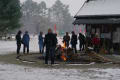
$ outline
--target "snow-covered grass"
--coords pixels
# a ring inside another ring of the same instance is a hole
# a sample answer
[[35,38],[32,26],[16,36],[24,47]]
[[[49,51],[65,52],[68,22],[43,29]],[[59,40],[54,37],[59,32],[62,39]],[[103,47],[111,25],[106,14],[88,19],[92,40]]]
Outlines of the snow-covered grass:
[[36,68],[21,66],[6,64],[2,64],[1,62],[0,67],[0,80],[9,80],[7,79],[12,80],[119,80],[120,78],[120,69],[111,69],[113,68],[107,69],[81,69],[83,70],[79,69],[57,69],[49,68],[51,69]]
[[[16,52],[16,41],[0,41],[0,54],[3,54],[1,55],[11,53],[13,52]],[[39,51],[38,43],[38,39],[37,36],[35,37],[31,37],[30,44],[30,52],[34,52]],[[23,44],[21,47],[21,53],[23,50]]]
[[14,41],[0,41],[0,54],[5,54],[9,52],[12,52],[16,50],[16,42]]

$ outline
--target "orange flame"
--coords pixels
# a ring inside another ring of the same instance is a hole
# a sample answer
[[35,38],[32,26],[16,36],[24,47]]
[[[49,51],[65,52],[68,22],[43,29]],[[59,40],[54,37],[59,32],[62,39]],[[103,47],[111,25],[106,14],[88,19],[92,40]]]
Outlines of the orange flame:
[[67,59],[64,54],[62,54],[61,59],[65,61],[67,60]]
[[66,46],[65,42],[64,42],[61,47],[62,53],[63,51],[61,58],[62,60],[66,61],[67,59],[65,55],[64,50],[66,47]]
[[66,48],[66,46],[65,41],[62,46],[62,48]]
[[68,59],[64,56],[61,56],[62,60],[66,61]]

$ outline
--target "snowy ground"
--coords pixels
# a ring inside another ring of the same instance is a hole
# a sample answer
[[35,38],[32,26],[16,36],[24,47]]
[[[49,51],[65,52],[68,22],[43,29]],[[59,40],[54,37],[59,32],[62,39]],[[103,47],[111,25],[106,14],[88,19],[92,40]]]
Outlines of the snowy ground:
[[1,64],[0,65],[0,80],[9,80],[7,79],[12,80],[120,80],[120,69],[111,69],[113,68],[105,69],[81,69],[83,70],[79,69],[55,69],[49,68],[51,69],[34,68],[22,66],[13,65]]
[[[40,68],[35,68],[23,66],[21,66],[9,64],[0,63],[0,80],[120,80],[120,69],[118,68],[111,68],[105,69],[95,68],[91,68],[85,69],[87,68],[79,69],[58,69],[50,68],[46,69]],[[16,42],[14,41],[0,41],[0,55],[7,54],[5,53],[9,54],[7,53],[15,52],[16,50]],[[30,46],[30,51],[35,52],[39,51],[38,47],[37,43],[38,45],[37,37],[33,39],[31,39],[31,44],[30,42],[31,48]],[[59,43],[61,43],[61,41],[59,38]]]
[[[11,53],[16,51],[16,41],[0,41],[0,54],[3,54],[1,55]],[[38,40],[37,36],[35,37],[31,36],[30,45],[30,52],[38,52],[39,50],[38,44]],[[23,50],[23,44],[21,47],[21,53]]]

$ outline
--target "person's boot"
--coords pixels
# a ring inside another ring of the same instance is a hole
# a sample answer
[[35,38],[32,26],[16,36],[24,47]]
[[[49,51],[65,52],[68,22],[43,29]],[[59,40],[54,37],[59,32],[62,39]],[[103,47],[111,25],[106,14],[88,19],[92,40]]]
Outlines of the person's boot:
[[23,51],[23,54],[25,54],[25,48]]
[[75,53],[77,53],[77,50],[75,50]]
[[54,65],[54,57],[51,61],[51,65]]
[[29,50],[27,50],[27,54],[29,54]]

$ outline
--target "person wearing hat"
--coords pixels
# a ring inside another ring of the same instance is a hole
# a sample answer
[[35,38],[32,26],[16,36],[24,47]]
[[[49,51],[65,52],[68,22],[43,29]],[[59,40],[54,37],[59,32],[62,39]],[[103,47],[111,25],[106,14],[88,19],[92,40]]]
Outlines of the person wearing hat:
[[29,31],[25,31],[25,35],[24,33],[22,40],[23,46],[23,52],[25,55],[26,49],[27,47],[27,53],[29,53],[29,44],[30,38],[28,32]]
[[44,43],[44,47],[46,47],[46,51],[45,60],[45,64],[48,64],[48,59],[50,55],[51,62],[51,65],[54,64],[55,50],[57,44],[57,40],[56,36],[52,31],[52,29],[48,29],[48,32],[45,36]]
[[74,53],[77,53],[76,44],[77,46],[77,35],[73,32],[75,31],[72,31],[72,35],[71,40],[72,49],[76,52]]

